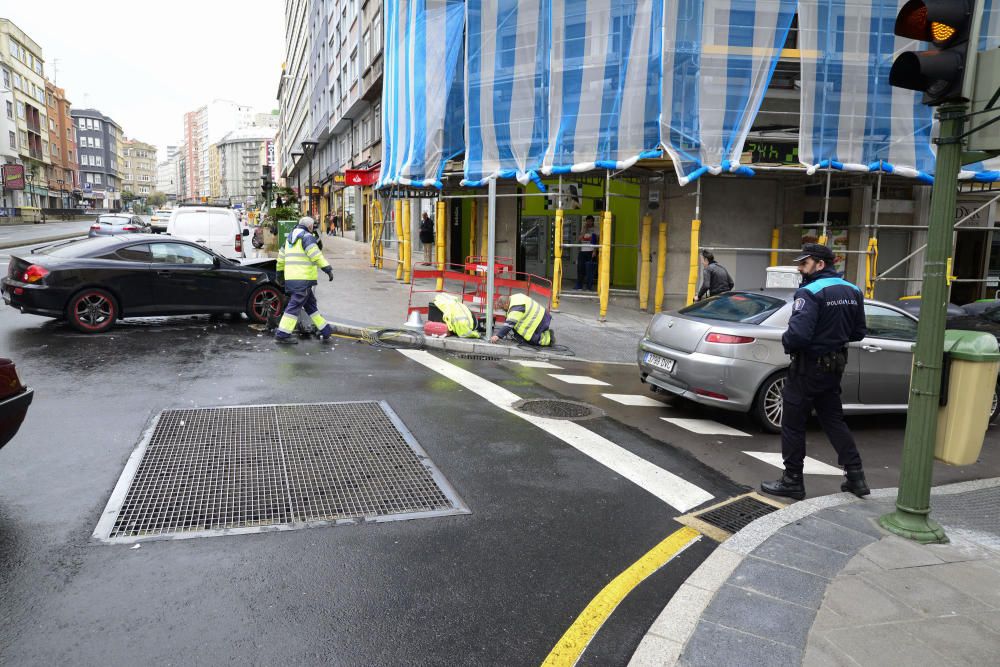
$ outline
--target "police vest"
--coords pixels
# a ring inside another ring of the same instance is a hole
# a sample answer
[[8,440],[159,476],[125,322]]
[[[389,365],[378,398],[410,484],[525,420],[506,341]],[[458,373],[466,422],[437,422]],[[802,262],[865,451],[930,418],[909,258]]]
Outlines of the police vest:
[[531,340],[545,316],[545,309],[535,301],[523,294],[513,294],[510,298],[510,307],[523,306],[524,312],[509,309],[506,316],[509,321],[514,323],[513,330],[525,340]]
[[316,243],[312,243],[307,249],[303,247],[302,237],[304,232],[297,233],[298,228],[287,236],[286,243],[282,246],[278,261],[278,270],[284,272],[285,281],[317,281],[318,269],[329,265]]
[[441,310],[444,321],[450,331],[463,338],[480,338],[479,334],[476,328],[476,321],[469,308],[459,301],[449,295],[439,293],[434,300],[434,304]]

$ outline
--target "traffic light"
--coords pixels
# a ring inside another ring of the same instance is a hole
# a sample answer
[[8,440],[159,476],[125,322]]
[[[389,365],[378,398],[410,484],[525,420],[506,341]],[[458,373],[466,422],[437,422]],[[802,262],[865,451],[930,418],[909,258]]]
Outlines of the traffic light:
[[890,85],[923,92],[922,103],[933,106],[948,102],[967,101],[971,94],[971,90],[963,90],[966,71],[975,55],[975,48],[970,55],[968,47],[973,23],[974,0],[911,0],[902,7],[897,16],[894,31],[896,35],[930,43],[933,49],[925,51],[910,51],[901,53],[894,61],[889,76]]
[[270,198],[270,192],[273,185],[271,180],[270,167],[265,164],[262,168],[262,174],[261,179],[262,183],[261,190],[261,195],[265,203],[268,203]]

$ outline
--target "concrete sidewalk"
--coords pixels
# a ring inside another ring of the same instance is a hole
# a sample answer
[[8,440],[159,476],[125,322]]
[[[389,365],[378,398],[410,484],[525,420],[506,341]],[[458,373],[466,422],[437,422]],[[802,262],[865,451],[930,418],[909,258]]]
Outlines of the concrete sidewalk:
[[1000,654],[1000,478],[939,487],[932,492],[932,516],[943,525],[952,543],[945,545],[921,545],[893,536],[879,527],[876,518],[894,508],[896,489],[878,489],[865,501],[845,493],[802,501],[757,520],[721,544],[678,590],[638,647],[630,665],[750,666],[815,665],[997,665]]
[[[317,291],[321,311],[331,320],[356,326],[399,327],[404,323],[409,299],[409,286],[395,280],[395,266],[387,261],[385,270],[378,271],[370,267],[369,245],[341,237],[323,236],[324,252],[334,269],[335,280],[331,283],[321,277]],[[598,322],[598,300],[570,292],[561,302],[559,311],[553,313],[553,329],[556,333],[559,345],[566,345],[574,356],[584,360],[625,363],[634,363],[638,342],[653,315],[639,311],[633,300],[616,296],[609,305],[606,322]],[[513,347],[508,343],[493,345],[479,341],[477,351],[486,346],[501,350]],[[449,342],[457,343],[458,339],[449,338]]]

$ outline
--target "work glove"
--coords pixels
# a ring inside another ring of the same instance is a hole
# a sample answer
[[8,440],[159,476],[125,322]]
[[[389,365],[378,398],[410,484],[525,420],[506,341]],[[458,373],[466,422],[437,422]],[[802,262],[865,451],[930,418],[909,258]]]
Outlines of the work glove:
[[323,268],[323,270],[326,274],[328,278],[329,281],[333,281],[333,272],[332,267],[328,266]]

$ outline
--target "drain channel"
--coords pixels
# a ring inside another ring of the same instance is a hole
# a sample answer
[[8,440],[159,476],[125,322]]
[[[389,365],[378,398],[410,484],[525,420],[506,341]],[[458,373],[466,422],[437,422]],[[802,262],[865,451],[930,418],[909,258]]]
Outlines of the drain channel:
[[677,518],[678,522],[693,528],[718,541],[723,541],[759,518],[785,507],[781,504],[754,493],[750,493],[723,502],[695,513],[690,514]]
[[361,402],[252,406],[165,411],[158,416],[146,438],[130,459],[93,536],[106,542],[130,542],[153,537],[189,537],[251,532],[361,521],[379,521],[468,513],[467,508],[386,402]]

